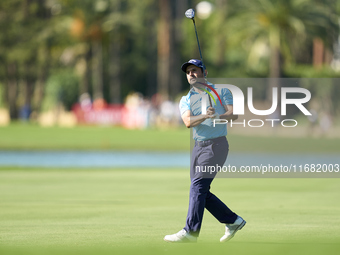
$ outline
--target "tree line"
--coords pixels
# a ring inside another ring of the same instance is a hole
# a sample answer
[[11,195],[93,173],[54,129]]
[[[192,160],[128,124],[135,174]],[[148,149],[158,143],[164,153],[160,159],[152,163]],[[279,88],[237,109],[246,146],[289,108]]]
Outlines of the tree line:
[[[8,108],[12,119],[17,119],[23,107],[38,112],[49,109],[59,101],[69,110],[82,93],[89,93],[93,99],[103,98],[110,103],[121,103],[130,92],[137,91],[148,97],[158,92],[165,98],[174,99],[187,88],[184,76],[180,69],[180,64],[191,58],[199,58],[193,25],[191,21],[185,18],[184,13],[188,8],[195,7],[200,1],[190,0],[21,0],[1,0],[0,5],[0,91],[2,107]],[[340,59],[339,25],[339,3],[333,0],[212,0],[213,10],[210,16],[205,19],[196,18],[196,22],[204,58],[210,77],[340,77],[334,67]],[[335,101],[333,89],[327,87],[328,98]],[[320,87],[313,87],[313,91],[322,93]],[[262,91],[259,97],[263,97],[267,91]]]

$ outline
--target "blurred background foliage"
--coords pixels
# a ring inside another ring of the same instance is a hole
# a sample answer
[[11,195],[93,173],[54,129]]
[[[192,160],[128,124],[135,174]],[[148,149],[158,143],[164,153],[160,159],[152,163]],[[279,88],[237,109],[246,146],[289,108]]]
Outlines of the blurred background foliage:
[[[37,113],[49,109],[57,104],[62,104],[68,111],[82,93],[89,93],[93,99],[103,98],[110,103],[122,103],[128,94],[133,91],[138,92],[149,98],[156,93],[173,100],[188,89],[184,76],[180,69],[180,64],[191,58],[199,58],[192,22],[185,18],[184,13],[186,9],[201,5],[196,21],[205,63],[209,72],[209,77],[269,77],[273,78],[284,77],[299,78],[340,77],[340,51],[339,28],[340,1],[331,0],[213,0],[203,3],[197,0],[18,0],[1,0],[0,5],[0,104],[8,109],[12,120],[18,118],[21,110],[25,107]],[[310,84],[306,86],[325,100],[334,101],[332,113],[338,112],[338,86],[318,86]],[[264,90],[256,94],[258,98],[264,98],[267,92]]]

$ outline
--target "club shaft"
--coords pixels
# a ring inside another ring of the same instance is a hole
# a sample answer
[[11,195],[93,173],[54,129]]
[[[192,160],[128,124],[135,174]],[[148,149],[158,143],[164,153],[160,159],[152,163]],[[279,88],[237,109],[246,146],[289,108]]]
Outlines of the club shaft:
[[203,73],[205,78],[205,68],[203,58],[201,51],[201,47],[200,46],[198,35],[195,23],[195,21],[196,20],[192,19],[193,21],[195,32],[198,45],[199,52],[200,56],[203,66],[203,70],[204,71]]
[[[194,18],[192,18],[194,26],[196,37],[198,45],[199,52],[203,67],[203,73],[205,80],[206,83],[207,81],[205,69],[205,67],[202,54],[201,52],[201,48],[200,45],[197,31],[195,22]],[[212,102],[210,96],[209,97],[209,101],[211,108],[212,106]]]

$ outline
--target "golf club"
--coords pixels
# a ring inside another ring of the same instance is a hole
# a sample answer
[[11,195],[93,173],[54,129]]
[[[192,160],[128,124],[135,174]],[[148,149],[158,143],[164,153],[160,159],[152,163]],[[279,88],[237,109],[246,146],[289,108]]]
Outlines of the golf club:
[[[198,46],[199,52],[203,67],[203,73],[205,81],[207,84],[206,72],[204,63],[201,51],[198,35],[197,31],[194,16],[195,18],[195,11],[193,9],[189,9],[185,12],[185,16],[190,19],[192,19],[194,25],[196,37]],[[210,96],[209,97],[209,101],[211,108],[212,106],[212,104]]]

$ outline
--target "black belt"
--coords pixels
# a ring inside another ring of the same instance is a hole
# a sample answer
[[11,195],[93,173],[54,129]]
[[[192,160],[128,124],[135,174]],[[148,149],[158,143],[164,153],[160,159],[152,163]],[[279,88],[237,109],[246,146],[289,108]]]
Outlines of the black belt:
[[205,147],[220,141],[226,140],[226,137],[224,136],[216,138],[215,138],[203,141],[195,141],[195,145],[199,146],[200,147]]

